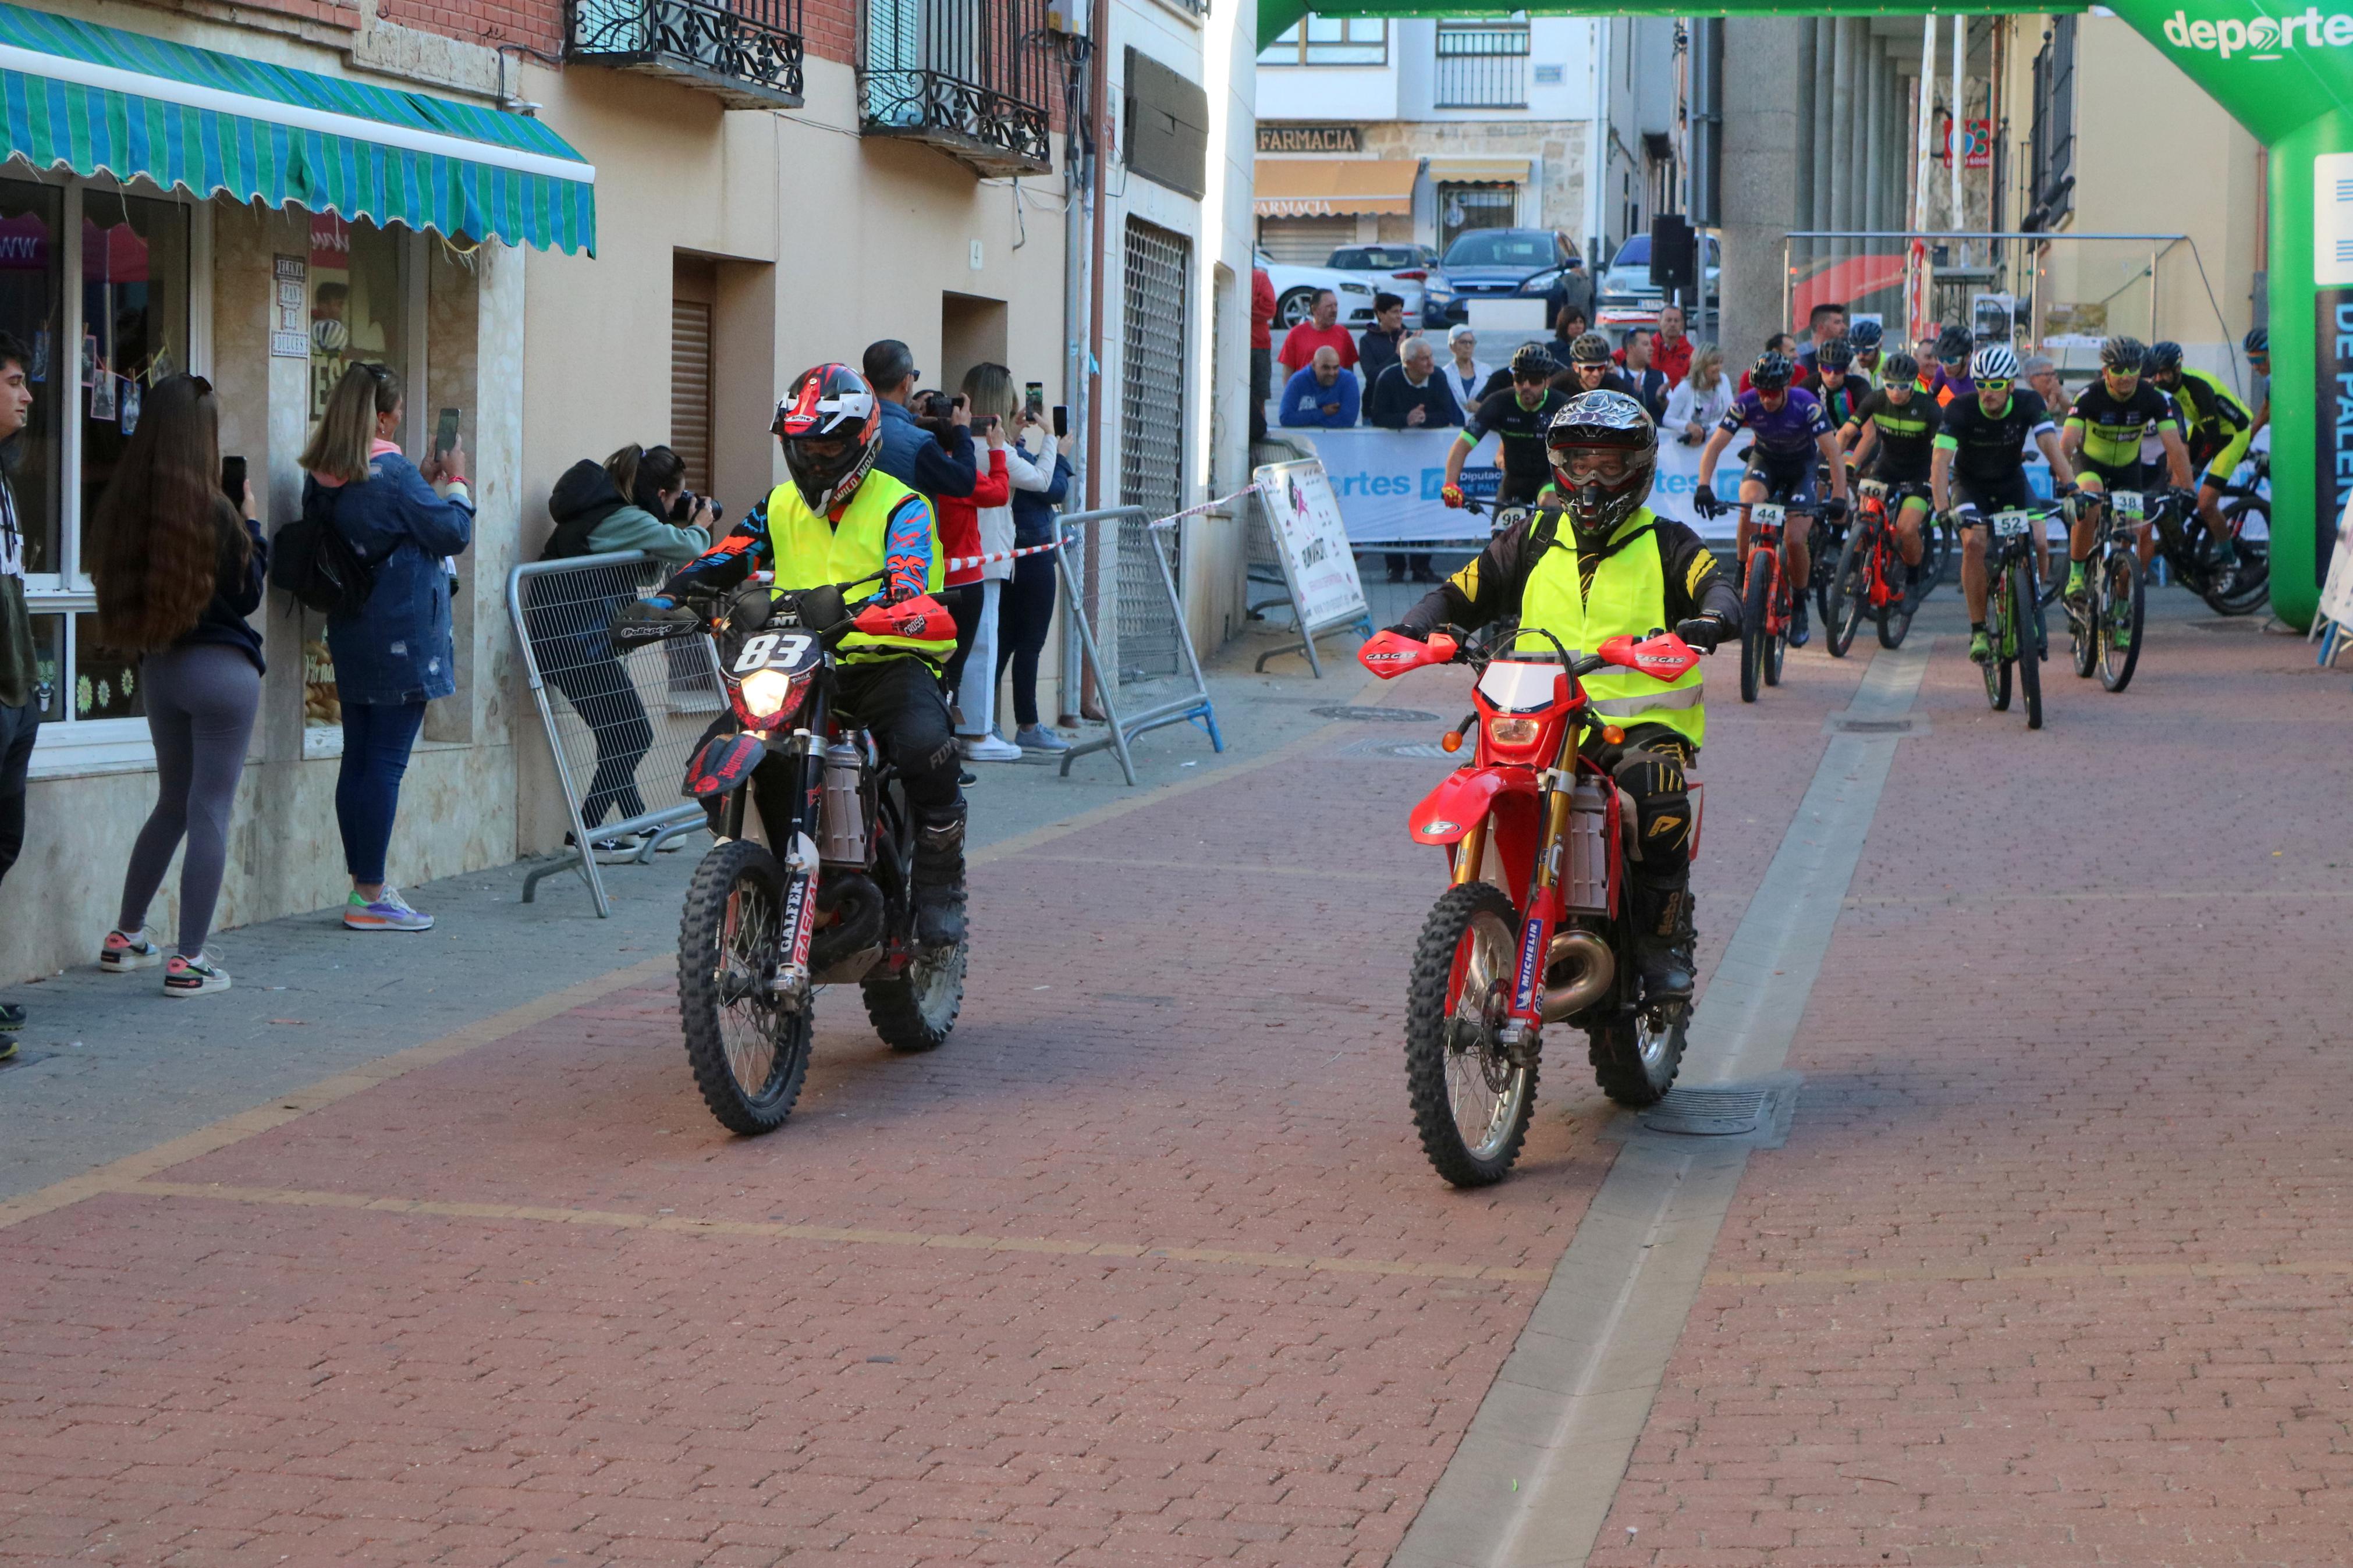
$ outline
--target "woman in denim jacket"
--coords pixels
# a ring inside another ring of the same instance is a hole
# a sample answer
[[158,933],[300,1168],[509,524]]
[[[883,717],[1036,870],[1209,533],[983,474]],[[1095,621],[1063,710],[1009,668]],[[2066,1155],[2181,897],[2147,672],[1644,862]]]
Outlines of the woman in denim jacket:
[[455,693],[450,573],[443,561],[469,548],[474,521],[461,444],[417,467],[404,458],[393,439],[403,423],[404,401],[399,376],[387,367],[362,363],[345,372],[303,456],[305,515],[333,525],[375,570],[373,593],[358,615],[330,616],[326,632],[343,716],[343,749],[334,803],[353,887],[343,913],[345,926],[363,931],[424,931],[434,923],[385,882],[385,862],[403,776],[428,701]]

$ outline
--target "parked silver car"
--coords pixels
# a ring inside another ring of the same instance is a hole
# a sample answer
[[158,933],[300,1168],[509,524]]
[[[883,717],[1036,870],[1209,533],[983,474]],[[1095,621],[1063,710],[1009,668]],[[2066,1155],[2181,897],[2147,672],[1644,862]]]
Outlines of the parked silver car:
[[1404,300],[1408,326],[1444,328],[1448,323],[1446,312],[1452,303],[1452,291],[1438,264],[1435,248],[1417,244],[1388,243],[1345,247],[1334,250],[1328,261],[1332,268],[1365,276],[1377,292],[1393,292]]

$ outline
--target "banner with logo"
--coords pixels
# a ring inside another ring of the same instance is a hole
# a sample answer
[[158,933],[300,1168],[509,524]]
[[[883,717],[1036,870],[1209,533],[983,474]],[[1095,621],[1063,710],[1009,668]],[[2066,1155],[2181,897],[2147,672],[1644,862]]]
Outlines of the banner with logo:
[[[1363,428],[1287,432],[1307,437],[1318,452],[1350,544],[1359,549],[1402,542],[1485,543],[1493,530],[1487,515],[1446,508],[1440,500],[1447,455],[1460,434],[1452,429],[1399,431]],[[1687,523],[1711,542],[1733,538],[1733,519],[1703,521],[1691,510],[1701,447],[1663,442],[1649,505],[1661,516]],[[1465,494],[1493,498],[1502,476],[1493,465],[1495,440],[1493,437],[1477,450],[1461,476]],[[1718,493],[1736,496],[1740,464],[1727,452],[1717,465]]]

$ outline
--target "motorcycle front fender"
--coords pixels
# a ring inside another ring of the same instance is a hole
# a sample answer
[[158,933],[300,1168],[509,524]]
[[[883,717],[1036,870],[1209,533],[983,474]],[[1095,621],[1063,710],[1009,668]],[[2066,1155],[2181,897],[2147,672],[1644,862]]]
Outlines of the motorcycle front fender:
[[703,742],[688,766],[683,793],[695,799],[727,796],[750,778],[766,753],[765,744],[758,733],[746,732],[713,734]]
[[1527,886],[1540,829],[1537,816],[1540,787],[1535,772],[1523,767],[1472,766],[1451,773],[1413,809],[1409,834],[1417,843],[1436,846],[1455,846],[1482,819],[1492,818],[1494,826],[1489,842],[1504,866],[1510,888]]

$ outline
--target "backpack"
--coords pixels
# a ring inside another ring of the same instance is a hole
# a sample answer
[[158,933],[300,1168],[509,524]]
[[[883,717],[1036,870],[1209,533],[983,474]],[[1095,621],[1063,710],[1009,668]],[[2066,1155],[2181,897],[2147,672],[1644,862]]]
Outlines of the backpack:
[[315,486],[301,517],[283,525],[272,540],[269,561],[269,580],[312,610],[330,616],[355,616],[364,609],[375,590],[375,570],[333,523],[333,513],[343,490]]

